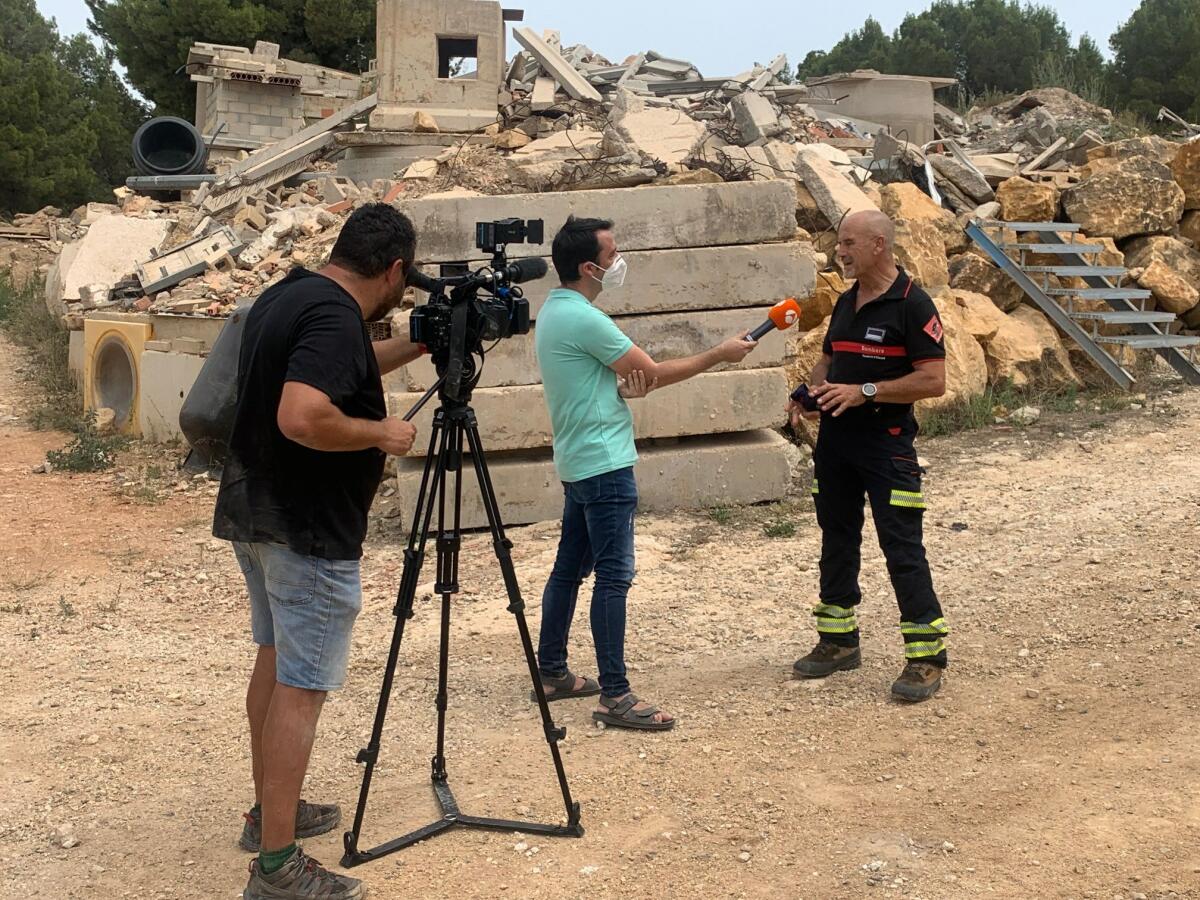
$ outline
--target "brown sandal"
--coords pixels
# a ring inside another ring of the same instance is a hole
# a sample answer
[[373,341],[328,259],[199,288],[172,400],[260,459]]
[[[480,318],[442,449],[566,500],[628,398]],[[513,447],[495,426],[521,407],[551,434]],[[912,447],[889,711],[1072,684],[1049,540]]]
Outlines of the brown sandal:
[[[584,686],[576,691],[574,687],[578,676],[568,670],[564,675],[556,678],[548,678],[541,676],[542,685],[548,703],[563,699],[595,696],[600,694],[601,688],[596,680],[584,677]],[[530,701],[536,703],[538,698],[535,690],[530,691]]]
[[633,709],[641,701],[635,694],[631,693],[619,700],[602,696],[599,702],[608,712],[593,711],[592,716],[593,720],[607,725],[634,730],[657,731],[671,730],[676,724],[676,718],[666,722],[656,722],[653,717],[659,713],[658,708],[653,706],[640,710]]

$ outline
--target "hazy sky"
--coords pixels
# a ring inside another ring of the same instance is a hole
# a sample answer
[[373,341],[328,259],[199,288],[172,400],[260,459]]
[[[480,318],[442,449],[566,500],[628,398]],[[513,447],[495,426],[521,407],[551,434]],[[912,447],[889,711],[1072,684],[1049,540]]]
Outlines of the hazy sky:
[[[708,77],[733,75],[784,51],[795,64],[811,49],[828,49],[849,30],[858,28],[869,14],[875,17],[889,33],[899,24],[907,12],[927,9],[929,2],[866,0],[844,6],[827,2],[810,3],[778,0],[740,0],[736,2],[651,2],[647,0],[611,0],[589,3],[542,0],[506,0],[505,5],[525,9],[525,23],[539,30],[552,27],[561,31],[564,45],[584,43],[615,61],[646,49],[692,61]],[[1107,54],[1107,39],[1137,6],[1137,0],[1049,0],[1043,4],[1055,9],[1074,37],[1089,33]],[[60,32],[68,34],[86,29],[88,12],[83,0],[36,0],[40,11],[57,19]],[[515,53],[515,41],[509,38],[508,55]]]

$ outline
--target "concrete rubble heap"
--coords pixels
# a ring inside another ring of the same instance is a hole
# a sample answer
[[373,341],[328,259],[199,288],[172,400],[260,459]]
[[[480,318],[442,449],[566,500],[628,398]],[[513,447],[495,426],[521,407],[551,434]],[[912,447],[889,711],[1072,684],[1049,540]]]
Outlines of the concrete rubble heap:
[[[222,86],[216,61],[251,74],[236,85],[271,91],[270,77],[288,77],[303,101],[283,137],[223,154],[203,185],[168,199],[118,188],[114,204],[88,204],[65,217],[52,208],[0,225],[0,263],[21,279],[45,276],[48,307],[73,330],[73,362],[84,374],[102,329],[137,325],[147,393],[118,424],[160,438],[176,437],[179,404],[226,317],[297,265],[320,266],[349,212],[368,202],[396,203],[416,220],[423,263],[482,262],[472,243],[475,222],[510,216],[545,219],[549,234],[573,211],[614,217],[631,267],[630,288],[605,294],[602,305],[636,341],[662,356],[690,353],[755,322],[770,303],[794,294],[805,308],[799,338],[770,337],[741,369],[713,373],[635,403],[645,466],[662,475],[663,505],[780,497],[788,478],[775,434],[786,389],[806,377],[833,301],[846,285],[831,265],[837,225],[847,212],[879,208],[897,223],[897,257],[933,294],[945,321],[951,386],[941,404],[963,400],[996,383],[1071,385],[1094,375],[1049,322],[963,233],[971,219],[1077,222],[1104,249],[1101,265],[1125,265],[1160,307],[1180,315],[1178,328],[1199,332],[1200,143],[1124,134],[1109,113],[1057,88],[1033,91],[994,107],[957,114],[934,98],[950,81],[858,71],[791,85],[784,55],[731,76],[705,77],[691,62],[646,50],[614,64],[583,45],[564,46],[560,34],[515,27],[516,53],[505,60],[505,10],[485,0],[387,0],[378,19],[379,61],[365,77],[300,69],[261,43],[254,49],[196,45],[197,122],[211,129]],[[555,515],[547,429],[531,337],[506,341],[493,351],[476,398],[486,446],[499,454],[513,521]],[[431,382],[428,364],[392,377],[388,391],[398,412]],[[419,461],[400,461],[400,491],[411,491]],[[528,286],[536,309],[553,279]],[[523,245],[514,253],[548,255],[548,247]]]

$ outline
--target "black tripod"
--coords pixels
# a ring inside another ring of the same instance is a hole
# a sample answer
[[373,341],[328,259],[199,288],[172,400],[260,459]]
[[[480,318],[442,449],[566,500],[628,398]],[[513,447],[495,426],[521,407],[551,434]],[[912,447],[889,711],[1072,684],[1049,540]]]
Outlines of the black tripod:
[[[442,390],[441,405],[436,411],[394,613],[397,618],[370,740],[356,760],[366,765],[352,830],[345,833],[342,866],[350,867],[376,859],[455,827],[521,832],[553,836],[583,836],[579,804],[572,800],[558,745],[567,730],[554,726],[540,678],[511,555],[511,542],[507,540],[481,443],[476,417],[467,400],[449,399]],[[458,592],[458,560],[461,543],[460,527],[464,436],[473,464],[509,601],[508,611],[514,613],[567,814],[567,825],[552,825],[462,815],[448,783],[445,755],[445,722],[448,703],[447,680],[451,597]],[[406,621],[414,616],[413,606],[435,502],[438,507],[436,592],[442,597],[438,688],[436,702],[438,712],[436,752],[432,760],[432,785],[443,815],[439,820],[367,851],[357,849]],[[448,476],[453,473],[451,529],[446,530]],[[422,404],[443,385],[441,381],[426,394]]]

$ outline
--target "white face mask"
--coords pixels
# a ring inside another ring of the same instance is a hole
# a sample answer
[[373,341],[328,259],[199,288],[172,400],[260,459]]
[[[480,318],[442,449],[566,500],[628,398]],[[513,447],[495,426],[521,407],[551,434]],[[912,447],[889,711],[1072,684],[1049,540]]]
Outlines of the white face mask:
[[623,256],[618,256],[611,265],[607,269],[597,266],[604,274],[602,278],[597,279],[605,288],[613,288],[623,286],[628,269],[627,263]]

